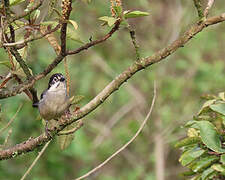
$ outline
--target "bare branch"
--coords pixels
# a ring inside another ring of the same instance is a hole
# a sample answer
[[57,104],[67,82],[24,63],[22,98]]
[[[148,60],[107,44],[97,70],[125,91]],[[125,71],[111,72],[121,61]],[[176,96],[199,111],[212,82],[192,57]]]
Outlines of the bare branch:
[[114,27],[112,28],[110,32],[100,39],[93,41],[92,41],[77,49],[73,51],[68,51],[67,54],[68,55],[76,54],[84,50],[86,50],[91,47],[98,44],[103,42],[105,41],[112,36],[112,34],[118,30],[120,25],[121,21],[119,18],[115,23]]
[[47,142],[41,151],[42,152],[39,152],[38,156],[37,156],[31,165],[20,180],[24,180],[30,172],[34,166],[40,158],[41,156],[44,152],[48,146],[50,144],[51,140]]
[[62,25],[60,38],[61,40],[61,54],[64,56],[66,56],[66,42],[67,26],[67,21],[69,18],[70,14],[72,10],[72,0],[62,0],[62,16],[64,21],[65,21]]
[[6,126],[1,129],[0,130],[0,134],[4,132],[11,124],[14,120],[22,107],[22,103],[18,108],[15,114],[14,115],[7,124]]
[[24,40],[19,41],[11,43],[6,43],[2,44],[2,46],[7,47],[15,47],[16,49],[20,49],[26,46],[27,43],[30,42],[40,39],[48,35],[49,34],[50,34],[56,31],[60,28],[61,25],[59,23],[56,27],[51,30],[48,31],[42,34],[35,37],[31,37]]
[[135,53],[136,53],[137,60],[140,60],[140,56],[139,45],[137,44],[135,30],[133,30],[130,28],[128,28],[132,42],[135,49]]
[[214,0],[208,0],[207,6],[204,12],[204,16],[207,17],[209,13],[209,11],[211,8],[214,2]]
[[[19,54],[18,50],[16,50],[13,46],[11,49],[10,47],[10,52],[12,53],[16,60],[20,65],[20,66],[23,70],[26,75],[28,80],[32,77],[32,75],[29,69],[27,64],[26,63],[23,59],[21,55]],[[32,87],[30,88],[29,89],[30,94],[31,92],[33,104],[38,102],[37,91]]]
[[[222,15],[212,17],[200,24],[198,22],[191,27],[182,35],[176,40],[167,47],[157,52],[151,56],[146,58],[141,59],[139,62],[135,62],[130,66],[110,83],[92,100],[82,108],[74,113],[71,118],[64,122],[58,124],[60,126],[54,127],[50,130],[54,136],[63,129],[70,124],[82,118],[87,115],[93,111],[101,104],[114,92],[123,84],[136,73],[141,70],[164,59],[173,53],[179,48],[184,46],[191,38],[208,26],[219,23],[225,21],[225,13],[221,14]],[[29,152],[38,147],[38,146],[47,142],[51,139],[43,134],[38,137],[32,138],[13,147],[0,151],[0,160],[12,158],[24,153]],[[63,59],[63,55],[59,55],[50,66],[45,69],[45,71],[36,76],[29,81],[26,81],[23,85],[16,88],[12,91],[8,91],[0,89],[0,99],[15,95],[33,86],[36,81],[42,78],[48,73]]]
[[140,133],[144,127],[151,114],[155,103],[156,95],[156,86],[154,82],[154,94],[150,109],[146,117],[142,123],[138,130],[132,138],[124,145],[119,149],[103,162],[99,165],[84,175],[78,178],[76,178],[76,180],[80,180],[86,178],[92,174],[97,171],[101,168],[108,162],[122,151],[129,145],[133,142]]

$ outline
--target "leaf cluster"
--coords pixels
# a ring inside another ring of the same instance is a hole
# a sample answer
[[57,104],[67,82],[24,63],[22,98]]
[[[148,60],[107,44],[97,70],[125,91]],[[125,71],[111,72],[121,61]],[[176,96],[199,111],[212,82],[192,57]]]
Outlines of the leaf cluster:
[[182,149],[182,153],[179,160],[181,164],[190,170],[187,172],[183,173],[183,175],[190,177],[194,180],[217,179],[221,177],[225,176],[225,135],[224,131],[225,125],[225,93],[224,92],[216,96],[210,95],[204,96],[207,100],[203,105],[197,115],[193,119],[195,120],[189,121],[186,125],[187,129],[187,137],[179,141],[175,146]]

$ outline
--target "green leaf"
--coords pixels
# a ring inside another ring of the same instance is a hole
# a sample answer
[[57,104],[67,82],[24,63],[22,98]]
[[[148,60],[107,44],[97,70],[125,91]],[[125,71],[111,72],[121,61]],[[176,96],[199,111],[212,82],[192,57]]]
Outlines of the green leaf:
[[0,61],[0,65],[3,65],[9,68],[13,67],[12,66],[10,62],[8,61]]
[[30,18],[34,21],[38,18],[40,14],[40,10],[39,9],[35,10],[35,11],[31,13]]
[[214,111],[219,113],[225,116],[225,103],[219,103],[221,104],[216,104],[210,105],[210,108]]
[[225,173],[225,167],[223,165],[219,164],[214,164],[210,167],[213,169],[219,172]]
[[[17,75],[21,77],[26,77],[26,75],[21,67],[20,67],[16,70],[11,70],[10,72],[13,74]],[[28,68],[31,74],[32,76],[33,74],[33,73],[31,69],[29,68]]]
[[79,43],[82,43],[83,45],[83,42],[80,37],[80,36],[77,31],[72,30],[71,28],[67,27],[67,38]]
[[220,153],[224,153],[225,151],[225,149],[222,149],[221,147],[221,143],[219,135],[216,130],[214,125],[208,121],[198,121],[196,123],[200,131],[200,135],[203,142],[208,148],[216,152]]
[[219,96],[224,102],[225,100],[225,92],[221,92],[220,94],[219,92]]
[[215,170],[211,168],[206,169],[204,172],[203,172],[201,176],[202,180],[206,180],[211,174],[215,172]]
[[55,21],[46,21],[39,23],[43,26],[45,26],[52,25],[54,27],[56,27],[59,23]]
[[192,144],[195,144],[202,141],[201,140],[199,137],[189,137],[187,138],[186,138],[177,143],[176,143],[175,147],[178,148],[185,147],[183,146],[188,146]]
[[150,14],[148,12],[136,11],[133,11],[129,12],[125,12],[125,13],[124,15],[125,19],[131,18],[135,18],[140,17],[147,16]]
[[220,158],[216,156],[208,156],[203,158],[202,158],[192,165],[191,168],[194,172],[199,172],[210,166],[210,165],[215,162]]
[[223,154],[222,156],[221,154],[220,161],[221,163],[225,165],[225,154]]
[[[60,135],[58,138],[58,143],[61,150],[64,150],[65,149],[71,144],[73,140],[75,135],[74,134],[70,134],[68,135]],[[64,131],[67,131],[74,128],[76,125],[76,123],[74,123],[70,125],[65,128]]]
[[179,160],[183,166],[186,166],[199,157],[206,151],[199,148],[195,148],[197,147],[194,148],[183,153],[179,159]]
[[108,22],[106,23],[110,26],[114,25],[117,19],[113,17],[103,16],[104,17],[100,17],[99,20],[106,22]]
[[78,23],[77,25],[76,21],[70,20],[69,21],[73,26],[76,31],[78,28]]
[[198,113],[199,116],[202,112],[204,110],[214,103],[216,101],[214,98],[213,100],[209,100],[205,102]]
[[10,7],[11,6],[18,5],[20,3],[24,2],[26,0],[9,0]]
[[122,13],[122,7],[120,6],[113,6],[114,11],[115,10],[117,18],[118,17],[120,17]]

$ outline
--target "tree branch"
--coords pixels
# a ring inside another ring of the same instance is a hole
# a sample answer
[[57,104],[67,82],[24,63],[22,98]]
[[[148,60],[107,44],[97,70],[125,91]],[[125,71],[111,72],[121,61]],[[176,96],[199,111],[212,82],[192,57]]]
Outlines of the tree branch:
[[72,0],[62,0],[62,13],[63,21],[64,21],[62,25],[60,38],[61,40],[61,54],[64,56],[66,56],[66,42],[67,26],[67,21],[69,18],[70,14],[72,10]]
[[209,11],[211,8],[214,2],[214,0],[208,0],[208,2],[204,12],[204,16],[207,17],[209,13]]
[[61,25],[59,23],[56,27],[51,30],[48,31],[42,34],[35,37],[31,37],[24,40],[19,41],[11,43],[6,43],[2,44],[2,46],[7,47],[14,47],[16,49],[20,49],[24,47],[29,42],[31,42],[42,38],[49,34],[50,34],[56,31],[60,28]]
[[112,34],[118,30],[120,25],[121,21],[119,18],[115,23],[114,27],[113,27],[109,33],[100,39],[93,41],[90,42],[79,48],[75,50],[69,51],[65,54],[70,55],[76,54],[84,50],[86,50],[91,47],[98,44],[103,42],[105,41],[112,36]]
[[[36,81],[41,79],[47,75],[49,73],[62,61],[65,56],[61,54],[59,54],[53,61],[53,62],[46,67],[43,72],[40,73],[34,77],[33,77],[28,81],[24,82],[24,83],[14,87],[13,88],[12,90],[0,89],[0,99],[2,99],[17,95],[18,94],[23,92],[24,90],[29,88],[33,86]],[[79,48],[73,51],[69,51],[66,53],[66,57],[68,55],[76,54],[91,47],[103,42],[110,38],[114,32],[115,33],[119,28],[119,26],[121,21],[119,19],[115,24],[115,25],[109,33],[108,33],[103,37],[95,41],[93,41],[89,43],[87,43]]]
[[[71,118],[64,122],[59,124],[60,125],[49,130],[54,136],[68,125],[82,118],[97,108],[101,104],[114,92],[123,84],[136,73],[141,70],[158,62],[164,59],[168,56],[175,52],[178,48],[182,47],[194,36],[208,26],[219,23],[225,21],[225,13],[221,14],[222,15],[212,17],[206,20],[200,24],[198,22],[191,27],[182,35],[176,40],[167,47],[157,52],[151,56],[146,58],[141,59],[139,62],[135,62],[130,66],[110,83],[92,100],[82,108],[74,113]],[[12,158],[30,151],[47,142],[51,139],[45,136],[44,132],[43,134],[36,138],[32,138],[13,147],[0,151],[0,160]],[[43,77],[43,74],[39,74],[39,75],[35,77],[37,79],[33,79],[28,83],[27,83],[18,89],[17,88],[17,92],[31,87],[34,83],[39,78]],[[62,57],[58,56],[58,58],[54,61],[59,62]],[[2,92],[5,92],[0,90],[0,99],[2,96]],[[52,70],[50,66],[47,72]]]

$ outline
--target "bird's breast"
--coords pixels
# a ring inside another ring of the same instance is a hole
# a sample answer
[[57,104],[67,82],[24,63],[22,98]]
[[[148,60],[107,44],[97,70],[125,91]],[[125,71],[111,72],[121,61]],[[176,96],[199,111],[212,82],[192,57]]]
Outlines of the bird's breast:
[[66,91],[61,91],[57,92],[47,92],[45,96],[41,102],[40,102],[39,106],[39,110],[42,117],[47,120],[54,119],[60,117],[64,111],[68,108],[69,104],[69,99],[67,95],[66,96]]

